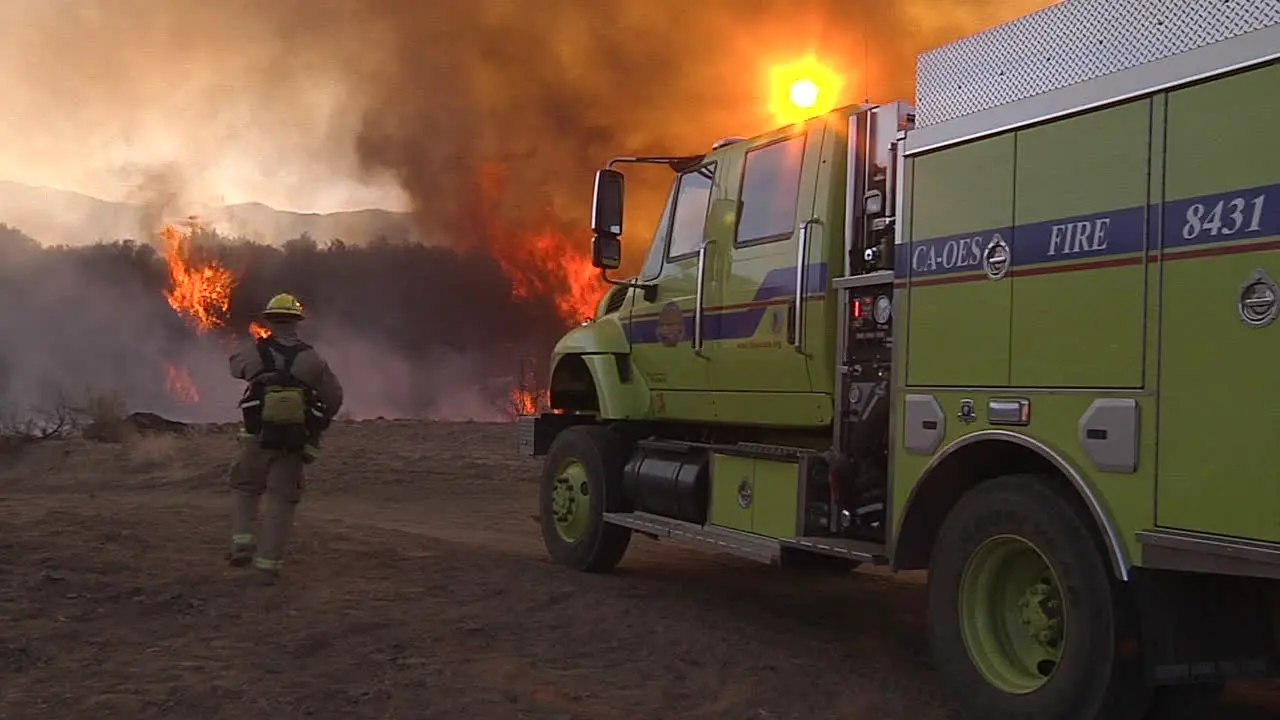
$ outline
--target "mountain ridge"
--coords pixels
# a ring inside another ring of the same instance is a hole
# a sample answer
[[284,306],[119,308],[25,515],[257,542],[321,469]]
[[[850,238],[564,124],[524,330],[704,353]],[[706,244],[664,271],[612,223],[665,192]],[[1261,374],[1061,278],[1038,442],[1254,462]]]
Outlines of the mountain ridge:
[[[0,222],[20,230],[44,245],[78,246],[121,239],[141,239],[156,230],[145,226],[156,220],[142,204],[106,200],[76,191],[32,185],[10,180],[0,180]],[[191,214],[199,216],[203,224],[226,236],[241,237],[260,243],[278,245],[304,234],[322,242],[336,237],[350,244],[363,244],[382,236],[397,240],[422,241],[409,213],[373,208],[322,213],[280,210],[259,202],[245,202],[218,206],[194,205],[180,215],[162,218],[167,221],[180,220]]]

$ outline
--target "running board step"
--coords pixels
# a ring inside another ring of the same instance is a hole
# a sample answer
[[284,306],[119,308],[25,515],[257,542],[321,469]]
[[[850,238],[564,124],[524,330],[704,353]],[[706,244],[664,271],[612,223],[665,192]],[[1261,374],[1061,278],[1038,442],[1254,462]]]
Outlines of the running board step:
[[1158,569],[1260,577],[1280,579],[1280,543],[1275,543],[1171,529],[1151,529],[1138,532],[1135,537],[1142,546],[1143,565]]
[[885,545],[873,542],[842,538],[812,537],[798,537],[779,540],[780,545],[785,548],[798,549],[813,553],[838,557],[879,566],[888,565],[888,557],[885,553]]
[[883,545],[871,542],[843,538],[799,537],[780,540],[750,533],[714,526],[705,526],[642,512],[627,513],[604,513],[605,522],[633,529],[659,539],[666,538],[707,546],[714,550],[770,564],[778,564],[783,548],[836,557],[879,566],[888,565],[888,559]]
[[774,539],[734,530],[712,526],[705,526],[642,512],[627,513],[604,513],[604,521],[628,528],[658,538],[665,538],[693,543],[717,551],[769,564],[777,564],[780,556],[780,543]]

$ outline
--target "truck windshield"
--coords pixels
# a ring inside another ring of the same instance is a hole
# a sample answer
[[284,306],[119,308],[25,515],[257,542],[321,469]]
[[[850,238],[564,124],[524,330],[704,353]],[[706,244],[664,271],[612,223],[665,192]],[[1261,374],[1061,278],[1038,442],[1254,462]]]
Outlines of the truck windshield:
[[666,243],[670,230],[670,225],[672,217],[672,210],[679,184],[680,176],[676,176],[672,183],[661,217],[655,230],[653,238],[640,273],[640,280],[646,282],[656,279],[660,274],[664,263]]

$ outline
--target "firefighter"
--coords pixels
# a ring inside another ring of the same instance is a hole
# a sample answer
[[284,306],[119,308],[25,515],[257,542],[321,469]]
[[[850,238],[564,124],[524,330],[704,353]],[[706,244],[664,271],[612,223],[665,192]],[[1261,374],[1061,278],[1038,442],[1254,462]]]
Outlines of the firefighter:
[[[251,565],[265,585],[273,583],[281,571],[284,546],[303,490],[304,466],[315,460],[321,434],[342,406],[344,389],[322,356],[298,337],[297,324],[304,319],[303,307],[295,296],[283,292],[270,299],[261,315],[269,334],[243,346],[230,357],[230,375],[248,383],[240,404],[244,424],[238,436],[239,452],[230,470],[230,485],[234,495],[231,549],[226,559],[236,568]],[[261,495],[266,495],[260,536],[253,534]]]

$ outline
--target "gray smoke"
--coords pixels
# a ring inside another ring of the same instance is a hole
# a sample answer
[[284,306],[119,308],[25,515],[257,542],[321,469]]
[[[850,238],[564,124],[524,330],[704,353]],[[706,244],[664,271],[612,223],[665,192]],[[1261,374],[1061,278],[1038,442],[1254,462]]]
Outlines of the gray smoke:
[[[507,257],[525,231],[549,226],[566,233],[565,253],[585,254],[584,226],[593,169],[613,154],[696,152],[724,135],[754,133],[774,125],[766,107],[768,67],[813,52],[846,75],[846,101],[910,96],[917,52],[1048,4],[1049,0],[702,0],[491,0],[219,0],[9,0],[0,10],[0,86],[6,101],[6,121],[0,129],[0,176],[141,203],[140,235],[200,204],[250,199],[301,209],[405,201],[430,242],[460,250],[453,278],[440,277],[436,294],[396,295],[372,265],[327,270],[324,287],[284,266],[262,272],[241,252],[234,332],[243,335],[248,310],[275,290],[307,287],[318,315],[311,332],[350,381],[352,409],[363,414],[493,415],[488,388],[524,349],[543,352],[556,317],[545,297],[523,322],[539,329],[513,339],[511,288],[470,252]],[[165,405],[158,358],[185,365],[208,400],[191,413],[220,416],[235,401],[236,385],[224,376],[225,337],[192,334],[158,296],[165,279],[134,257],[132,274],[109,273],[104,258],[54,261],[43,253],[19,273],[15,259],[0,276],[0,383],[7,406],[41,401],[50,387],[119,385],[133,405]],[[652,226],[664,187],[639,183],[629,198],[627,256],[633,264]],[[431,325],[439,314],[461,314],[488,334],[465,337],[469,329]],[[501,195],[477,196],[477,183],[490,171],[505,179]],[[501,232],[476,230],[476,217],[500,220]],[[404,256],[404,261],[447,265],[441,256]],[[428,324],[438,336],[403,339]]]

